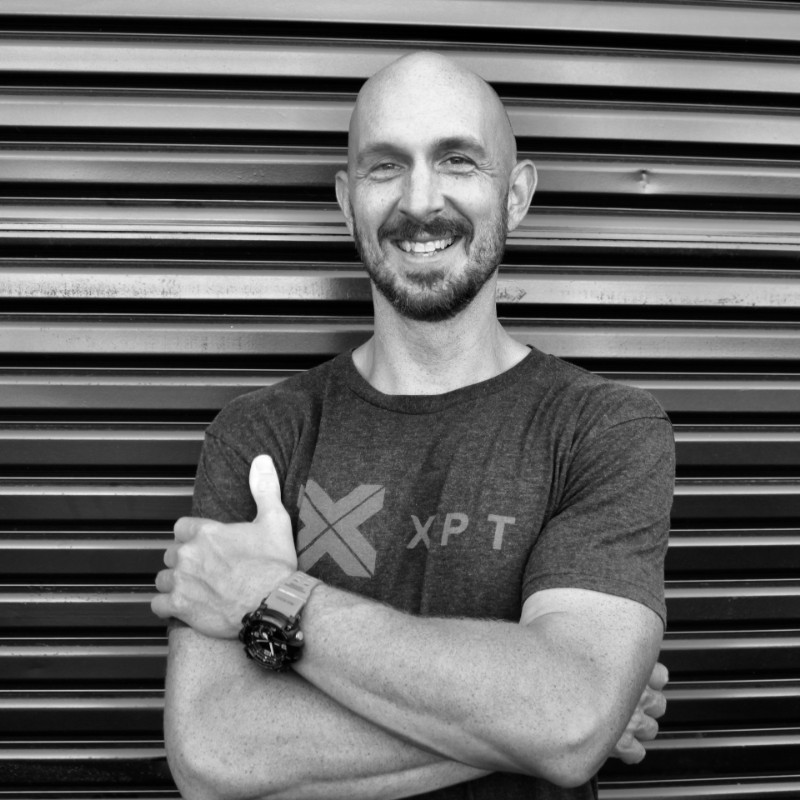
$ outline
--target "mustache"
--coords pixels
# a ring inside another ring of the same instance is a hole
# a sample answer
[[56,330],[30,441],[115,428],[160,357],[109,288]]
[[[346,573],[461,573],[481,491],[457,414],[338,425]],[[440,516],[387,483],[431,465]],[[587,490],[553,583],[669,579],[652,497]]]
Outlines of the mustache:
[[437,239],[463,237],[467,246],[472,239],[475,230],[471,223],[463,218],[451,218],[440,216],[424,222],[419,222],[406,218],[387,221],[378,228],[378,240],[390,239],[401,240],[409,240],[422,237],[431,237]]

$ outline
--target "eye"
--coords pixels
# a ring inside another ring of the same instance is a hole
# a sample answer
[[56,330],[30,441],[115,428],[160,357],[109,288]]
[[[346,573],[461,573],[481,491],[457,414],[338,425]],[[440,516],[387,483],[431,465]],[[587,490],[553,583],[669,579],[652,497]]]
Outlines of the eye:
[[371,167],[370,172],[371,176],[379,179],[392,177],[400,170],[400,166],[393,162],[381,162]]
[[461,155],[450,155],[445,158],[442,163],[448,171],[456,173],[462,173],[471,171],[475,165],[471,159]]

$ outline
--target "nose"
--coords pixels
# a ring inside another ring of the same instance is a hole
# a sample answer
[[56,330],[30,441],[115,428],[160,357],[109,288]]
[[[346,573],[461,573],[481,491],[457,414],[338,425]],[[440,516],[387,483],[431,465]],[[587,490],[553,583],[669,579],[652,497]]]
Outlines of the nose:
[[416,220],[421,221],[442,211],[445,203],[440,184],[440,176],[428,164],[417,164],[407,172],[404,178],[402,197],[398,208],[401,212]]

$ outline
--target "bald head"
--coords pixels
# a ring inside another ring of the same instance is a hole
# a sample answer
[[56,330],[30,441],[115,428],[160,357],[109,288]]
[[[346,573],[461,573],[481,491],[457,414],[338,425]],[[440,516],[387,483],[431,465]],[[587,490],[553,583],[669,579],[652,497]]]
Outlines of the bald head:
[[444,132],[450,122],[453,136],[461,135],[465,127],[480,135],[499,163],[510,170],[516,161],[516,142],[507,113],[497,93],[478,75],[444,56],[431,52],[417,52],[402,57],[378,71],[362,86],[350,121],[348,159],[351,170],[355,164],[366,135],[375,129],[382,130],[393,116],[402,116],[419,126],[421,131],[439,128]]

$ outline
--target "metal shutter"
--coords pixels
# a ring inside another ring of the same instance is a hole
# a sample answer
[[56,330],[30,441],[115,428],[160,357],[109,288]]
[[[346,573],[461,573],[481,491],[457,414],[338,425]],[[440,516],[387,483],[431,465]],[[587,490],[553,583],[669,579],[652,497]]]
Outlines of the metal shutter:
[[800,794],[800,449],[800,159],[800,7],[794,2],[603,2],[588,0],[429,0],[284,3],[277,0],[99,0],[80,4],[45,0],[1,0],[0,5],[0,238],[0,508],[0,798],[175,797],[163,754],[161,718],[165,640],[162,625],[148,612],[153,578],[175,517],[187,512],[203,428],[227,399],[320,362],[369,335],[369,290],[333,199],[332,175],[344,162],[348,111],[362,79],[396,55],[421,46],[449,53],[486,76],[506,99],[522,151],[538,163],[542,179],[533,211],[510,241],[499,292],[503,319],[520,340],[656,394],[676,424],[679,466],[668,574],[670,626],[662,657],[672,672],[668,717],[642,766],[609,763],[602,773],[602,798],[789,798]]

